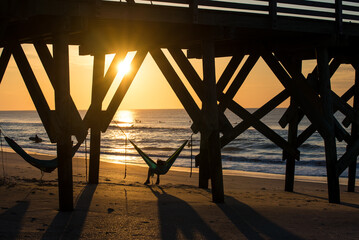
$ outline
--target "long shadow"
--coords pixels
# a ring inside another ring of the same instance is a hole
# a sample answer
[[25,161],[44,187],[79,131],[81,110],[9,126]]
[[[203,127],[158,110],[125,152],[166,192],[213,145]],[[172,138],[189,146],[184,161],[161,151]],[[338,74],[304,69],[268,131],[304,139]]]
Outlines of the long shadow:
[[177,234],[180,230],[186,239],[196,239],[195,233],[202,233],[204,239],[220,239],[220,237],[207,225],[193,208],[188,204],[184,201],[174,196],[167,194],[161,187],[157,187],[161,190],[160,192],[155,190],[150,186],[148,186],[153,193],[158,199],[158,207],[160,224],[161,232],[161,239],[177,239]]
[[21,222],[29,206],[29,201],[18,201],[16,205],[6,211],[0,215],[0,239],[10,239],[8,240],[16,239],[21,229]]
[[41,239],[79,239],[81,235],[82,231],[94,193],[98,185],[86,185],[86,186],[79,197],[74,210],[71,212],[59,212],[55,217],[45,233]]
[[246,238],[251,239],[286,239],[297,240],[302,239],[279,226],[258,213],[247,205],[241,202],[230,196],[226,196],[225,200],[226,204],[218,204],[218,206],[231,221]]
[[[309,197],[315,198],[328,201],[328,198],[317,196],[303,193],[293,192],[296,194]],[[359,205],[358,204],[350,203],[345,202],[341,201],[340,204],[346,206],[359,209]]]

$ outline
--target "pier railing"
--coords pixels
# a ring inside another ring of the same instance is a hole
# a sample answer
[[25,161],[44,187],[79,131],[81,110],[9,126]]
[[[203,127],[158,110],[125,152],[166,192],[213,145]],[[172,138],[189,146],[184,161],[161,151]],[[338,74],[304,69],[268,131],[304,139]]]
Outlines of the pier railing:
[[190,8],[194,11],[202,9],[217,11],[240,12],[244,12],[257,14],[268,15],[274,20],[279,16],[284,16],[306,18],[336,21],[339,27],[345,22],[359,23],[359,0],[329,0],[325,1],[315,0],[307,1],[309,0],[158,0],[154,1],[148,0],[135,0],[135,4],[150,4],[156,6],[162,5],[175,7]]

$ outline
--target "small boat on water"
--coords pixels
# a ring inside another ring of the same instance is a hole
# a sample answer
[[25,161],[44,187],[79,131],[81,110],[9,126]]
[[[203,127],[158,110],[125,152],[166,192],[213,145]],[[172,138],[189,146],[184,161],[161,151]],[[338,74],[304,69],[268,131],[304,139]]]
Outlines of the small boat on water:
[[29,140],[36,142],[34,143],[38,143],[42,142],[42,139],[39,137],[38,137],[37,133],[35,136],[31,137],[29,137]]

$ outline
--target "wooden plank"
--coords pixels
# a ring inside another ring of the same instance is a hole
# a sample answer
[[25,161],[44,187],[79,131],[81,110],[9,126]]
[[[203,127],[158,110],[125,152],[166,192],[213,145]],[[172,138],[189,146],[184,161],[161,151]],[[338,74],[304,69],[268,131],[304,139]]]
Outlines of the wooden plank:
[[36,108],[40,118],[49,137],[51,142],[57,142],[57,137],[60,131],[59,125],[55,120],[51,114],[50,109],[34,74],[31,67],[21,46],[19,43],[14,42],[14,43],[11,47],[13,55],[24,81],[29,93]]
[[322,102],[323,110],[323,116],[326,120],[327,124],[326,134],[322,135],[324,139],[327,171],[327,175],[328,193],[329,202],[334,203],[340,203],[339,179],[336,172],[337,166],[337,160],[336,143],[334,131],[334,126],[333,103],[330,82],[330,76],[328,62],[329,62],[327,49],[323,48],[316,48],[317,56],[318,74],[320,85],[320,94]]
[[147,54],[147,51],[141,50],[142,51],[137,51],[137,52],[131,63],[131,69],[130,73],[126,74],[123,78],[121,82],[107,108],[104,115],[104,119],[102,123],[102,131],[105,132],[113,118],[113,117],[117,111],[123,99],[141,66]]
[[[102,118],[97,118],[97,122],[94,118],[90,123],[91,130],[90,147],[89,170],[89,184],[98,184],[99,180],[100,156],[101,134],[100,126]],[[98,53],[94,55],[93,74],[92,92],[91,105],[94,113],[98,116],[102,113],[102,100],[99,91],[103,82],[104,77],[105,59],[105,54]]]
[[2,53],[1,52],[0,63],[0,82],[1,84],[4,75],[7,68],[7,66],[11,56],[11,52],[9,47],[4,47]]
[[[40,40],[36,40],[38,41],[34,42],[34,46],[42,63],[45,70],[53,87],[57,84],[53,81],[55,81],[54,70],[55,67],[53,58],[49,50],[44,41]],[[70,95],[69,110],[71,117],[72,115],[71,126],[72,127],[71,131],[76,137],[78,142],[83,142],[87,135],[87,130],[84,126],[82,122],[82,119],[73,100],[71,96]]]
[[55,83],[54,87],[55,93],[55,108],[57,116],[61,124],[61,131],[59,134],[57,144],[58,170],[59,207],[60,211],[73,211],[73,190],[72,167],[72,154],[71,127],[71,117],[69,112],[68,112],[70,100],[69,58],[68,47],[68,36],[65,34],[59,34],[54,38],[53,51],[54,64],[55,68],[54,71]]

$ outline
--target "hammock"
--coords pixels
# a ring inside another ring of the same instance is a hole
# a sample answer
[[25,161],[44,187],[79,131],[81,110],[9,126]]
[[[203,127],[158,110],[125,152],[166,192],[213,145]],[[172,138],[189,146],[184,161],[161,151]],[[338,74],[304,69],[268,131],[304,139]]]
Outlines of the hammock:
[[129,139],[130,142],[141,156],[147,164],[151,170],[155,173],[159,175],[163,175],[167,173],[179,155],[187,143],[188,141],[187,139],[169,158],[165,161],[164,165],[158,165],[146,154],[137,146],[130,140]]
[[[50,173],[58,167],[58,160],[59,159],[55,158],[51,160],[43,160],[37,159],[31,156],[23,150],[23,148],[18,145],[15,141],[8,137],[4,136],[5,139],[9,146],[26,161],[35,167],[39,169],[44,172]],[[81,144],[79,141],[73,148],[73,155],[75,155],[76,151],[77,151]]]

